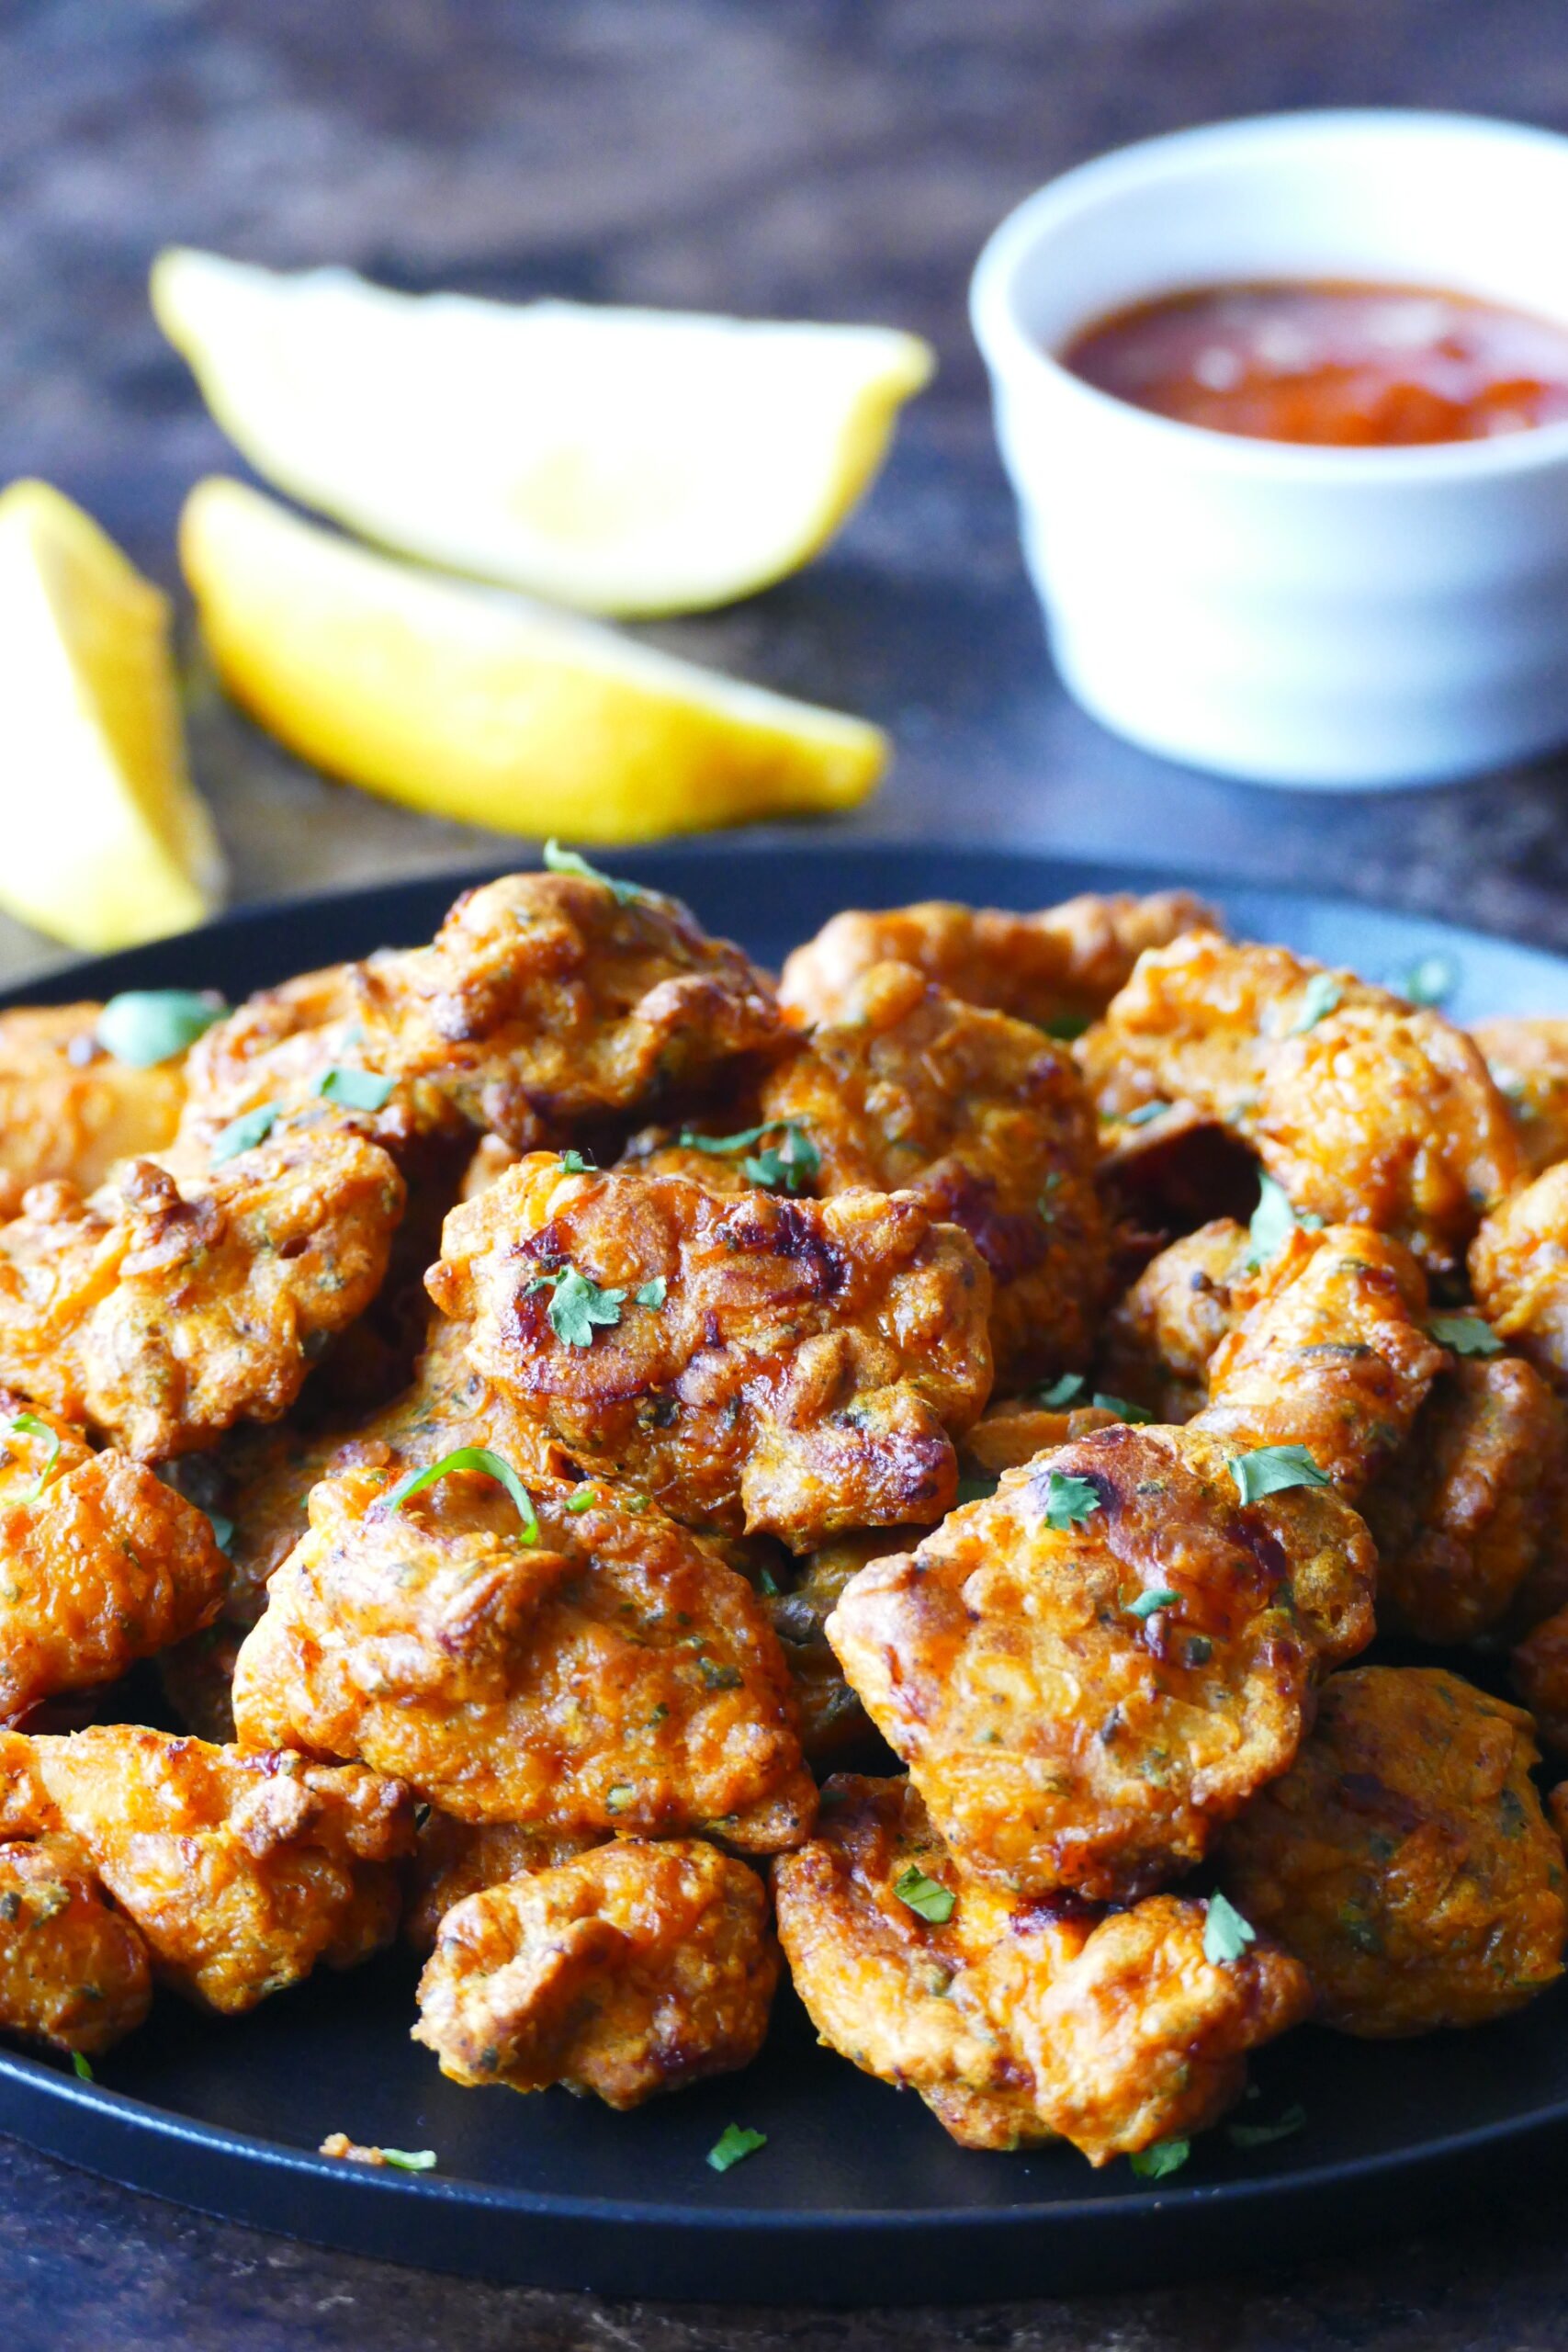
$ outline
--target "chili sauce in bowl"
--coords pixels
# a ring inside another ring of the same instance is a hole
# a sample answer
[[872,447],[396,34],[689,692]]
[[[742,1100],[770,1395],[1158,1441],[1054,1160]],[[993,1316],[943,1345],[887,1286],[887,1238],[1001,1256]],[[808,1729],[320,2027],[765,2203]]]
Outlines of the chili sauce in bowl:
[[1057,356],[1061,365],[1086,383],[1156,414],[1223,433],[1299,445],[1385,447],[1483,439],[1568,419],[1568,327],[1475,296],[1400,285],[1303,280],[1223,285],[1168,294],[1113,311],[1079,331]]

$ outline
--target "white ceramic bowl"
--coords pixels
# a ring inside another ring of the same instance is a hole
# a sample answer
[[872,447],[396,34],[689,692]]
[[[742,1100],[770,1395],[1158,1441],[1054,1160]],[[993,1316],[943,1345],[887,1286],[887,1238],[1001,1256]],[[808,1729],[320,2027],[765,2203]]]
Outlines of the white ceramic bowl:
[[1568,740],[1568,422],[1478,442],[1379,450],[1303,447],[1231,436],[1154,416],[1081,383],[1051,356],[1080,328],[1118,307],[1178,289],[1225,281],[1301,277],[1382,280],[1467,292],[1568,322],[1568,138],[1468,117],[1381,111],[1299,114],[1237,122],[1149,141],[1071,171],[1024,202],[992,235],[974,276],[971,317],[991,375],[1001,448],[1019,499],[1023,543],[1061,673],[1080,702],[1111,727],[1171,758],[1262,782],[1346,788],[1436,782],[1536,755]]

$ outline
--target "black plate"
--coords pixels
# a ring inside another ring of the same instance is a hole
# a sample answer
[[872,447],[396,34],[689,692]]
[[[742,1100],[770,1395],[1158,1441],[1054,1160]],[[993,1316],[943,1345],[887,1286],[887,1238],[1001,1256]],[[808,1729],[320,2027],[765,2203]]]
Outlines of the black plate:
[[[321,1976],[241,2022],[220,2023],[164,2000],[148,2029],[109,2055],[92,2086],[44,2062],[0,2052],[0,2129],[123,2182],[240,2220],[404,2262],[548,2287],[682,2299],[857,2303],[964,2300],[1111,2285],[1297,2256],[1327,2238],[1385,2229],[1449,2195],[1498,2194],[1502,2165],[1568,2120],[1568,2011],[1560,1994],[1500,2027],[1404,2045],[1370,2046],[1308,2030],[1263,2053],[1248,2118],[1268,2120],[1299,2099],[1309,2120],[1297,2136],[1245,2154],[1211,2134],[1179,2177],[1151,2188],[1119,2163],[1098,2175],[1065,2147],[1005,2157],[960,2153],[921,2107],[820,2050],[787,1993],[765,2058],[751,2071],[622,2117],[558,2091],[536,2098],[458,2090],[410,2040],[413,1968],[395,1954],[349,1977]],[[1150,887],[1174,878],[1019,853],[804,845],[797,834],[780,842],[716,842],[616,858],[617,869],[680,893],[706,922],[773,963],[836,909],[941,895],[1021,907],[1088,888]],[[134,985],[219,985],[232,998],[299,969],[429,935],[462,879],[459,876],[247,912],[183,939],[76,968],[27,993],[59,1000]],[[1343,901],[1215,887],[1234,926],[1383,978],[1435,950],[1455,957],[1459,1017],[1505,1012],[1568,1012],[1568,962],[1491,938]],[[314,2149],[334,2129],[363,2142],[438,2151],[440,2170],[417,2178],[318,2158]],[[766,2131],[766,2150],[721,2177],[705,2154],[729,2121]]]

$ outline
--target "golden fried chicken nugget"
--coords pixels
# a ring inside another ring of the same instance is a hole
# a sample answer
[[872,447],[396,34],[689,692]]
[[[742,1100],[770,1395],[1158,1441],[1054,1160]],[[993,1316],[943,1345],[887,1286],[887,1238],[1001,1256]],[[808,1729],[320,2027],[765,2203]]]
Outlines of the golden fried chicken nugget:
[[1095,1184],[1097,1142],[1094,1113],[1072,1057],[1027,1023],[966,1004],[907,964],[883,963],[855,978],[835,1023],[817,1028],[807,1047],[780,1066],[761,1088],[762,1116],[802,1130],[817,1156],[810,1189],[823,1198],[858,1187],[914,1193],[936,1216],[966,1230],[994,1278],[991,1337],[998,1380],[1005,1386],[1085,1366],[1110,1285],[1110,1231]]
[[936,1521],[953,1500],[957,1475],[952,1438],[976,1419],[990,1388],[989,1275],[967,1238],[910,1194],[852,1191],[818,1204],[751,1191],[726,1199],[678,1177],[565,1172],[559,1159],[535,1154],[446,1219],[442,1259],[426,1282],[443,1312],[468,1326],[468,1361],[587,1474],[616,1477],[643,1488],[674,1517],[701,1528],[775,1534],[799,1551],[852,1529]]
[[1436,1644],[1466,1644],[1495,1625],[1541,1614],[1568,1581],[1568,1409],[1528,1363],[1501,1355],[1489,1361],[1460,1360],[1438,1378],[1406,1442],[1359,1502],[1379,1551],[1378,1609],[1380,1626]]
[[249,1747],[297,1747],[321,1758],[362,1758],[461,1819],[513,1823],[547,1833],[660,1835],[710,1825],[728,1841],[766,1852],[807,1832],[816,1798],[793,1722],[787,1671],[757,1596],[703,1543],[651,1510],[633,1510],[610,1487],[537,1487],[538,1538],[533,1540],[504,1487],[477,1468],[457,1468],[394,1507],[392,1472],[362,1466],[321,1482],[310,1496],[310,1532],[272,1579],[266,1612],[243,1644],[232,1697],[240,1740]]
[[624,2110],[655,2095],[750,2064],[763,2042],[779,1966],[763,1886],[751,1870],[698,1840],[615,1841],[562,1866],[468,1896],[446,1913],[420,1985],[416,2038],[435,2052],[445,2075],[470,2086],[500,2083],[521,2092],[558,2083]]
[[559,1866],[604,1841],[598,1835],[551,1835],[510,1823],[467,1823],[430,1807],[418,1833],[413,1861],[405,1874],[407,1903],[402,1920],[402,1939],[417,1951],[427,1956],[434,1949],[442,1919],[457,1903],[468,1895]]
[[1477,1306],[1497,1334],[1532,1362],[1560,1389],[1568,1388],[1568,1161],[1558,1162],[1507,1198],[1483,1224],[1470,1250],[1469,1271]]
[[1366,1225],[1402,1240],[1431,1269],[1457,1264],[1481,1217],[1504,1198],[1521,1172],[1508,1112],[1472,1039],[1434,1012],[1275,946],[1236,945],[1200,932],[1145,955],[1101,1023],[1081,1042],[1080,1059],[1106,1115],[1122,1115],[1149,1101],[1179,1101],[1230,1125],[1258,1155],[1295,1207],[1331,1223]]
[[1296,1230],[1249,1286],[1242,1318],[1217,1346],[1208,1364],[1209,1399],[1200,1417],[1203,1427],[1253,1447],[1303,1445],[1346,1498],[1355,1501],[1406,1441],[1435,1377],[1451,1360],[1427,1331],[1427,1287],[1418,1263],[1399,1242],[1365,1227],[1332,1227],[1313,1234]]
[[956,1510],[911,1554],[876,1561],[848,1584],[826,1632],[874,1724],[906,1762],[940,1832],[965,1871],[1029,1895],[1068,1887],[1094,1899],[1130,1900],[1201,1860],[1216,1827],[1291,1761],[1303,1734],[1315,1676],[1371,1639],[1376,1557],[1362,1522],[1328,1487],[1291,1487],[1244,1506],[1230,1465],[1236,1450],[1203,1431],[1114,1425],[1005,1474],[994,1497]]
[[0,1216],[15,1216],[26,1192],[35,1183],[64,1179],[86,1193],[97,1187],[119,1159],[163,1149],[175,1134],[186,1089],[180,1058],[141,1069],[118,1059],[98,1044],[96,1031],[104,1007],[95,1001],[61,1006],[29,1007],[0,1012]]
[[1471,1032],[1508,1108],[1525,1173],[1531,1178],[1568,1155],[1568,1018],[1504,1018],[1474,1023]]
[[837,1022],[859,978],[876,964],[891,960],[914,966],[956,998],[1067,1033],[1099,1015],[1127,980],[1140,954],[1191,930],[1217,928],[1215,912],[1190,892],[1166,890],[1149,896],[1086,894],[1029,915],[934,900],[874,914],[849,910],[833,916],[813,940],[795,949],[785,963],[780,992],[784,1004],[813,1022]]
[[67,1836],[83,1849],[94,1871],[147,1942],[156,1977],[201,2007],[237,2015],[308,1974],[319,1960],[338,1969],[356,1964],[391,1939],[400,1905],[396,1863],[412,1849],[414,1807],[406,1790],[357,1766],[328,1770],[292,1753],[249,1754],[137,1726],[95,1727],[66,1738],[0,1734],[0,1829]]
[[1106,1318],[1100,1363],[1104,1388],[1144,1407],[1164,1424],[1179,1425],[1190,1419],[1207,1401],[1209,1362],[1251,1301],[1256,1269],[1248,1229],[1233,1219],[1218,1218],[1172,1243],[1152,1260]]
[[731,1071],[771,1057],[784,1039],[784,1024],[768,985],[736,946],[707,937],[680,901],[634,886],[554,871],[507,876],[459,898],[431,946],[361,967],[361,1012],[367,1065],[404,1082],[429,1080],[470,1123],[526,1151],[559,1138],[567,1125],[626,1115],[696,1096]]
[[1529,1770],[1539,1758],[1528,1715],[1441,1669],[1370,1667],[1330,1678],[1322,1693],[1317,1724],[1289,1773],[1262,1792],[1226,1832],[1222,1849],[1223,1882],[1249,1922],[1274,1934],[1308,1969],[1323,2021],[1352,2035],[1383,2039],[1484,2022],[1521,2007],[1560,1974],[1568,1916],[1562,1847],[1544,1817]]
[[153,1159],[131,1159],[90,1200],[62,1183],[33,1188],[20,1217],[0,1227],[0,1381],[144,1459],[158,1460],[204,1447],[239,1419],[276,1419],[294,1400],[315,1355],[370,1303],[383,1277],[404,1199],[403,1182],[386,1153],[355,1136],[285,1137],[231,1156],[209,1175],[179,1179]]
[[0,2032],[85,2058],[100,2055],[143,2022],[151,2007],[152,1981],[146,1945],[133,1923],[107,1903],[85,1859],[69,1838],[41,1838],[32,1841],[0,1843]]
[[206,1515],[158,1480],[152,1471],[117,1453],[92,1453],[75,1430],[24,1408],[19,1398],[0,1393],[0,1723],[14,1723],[54,1694],[112,1681],[137,1661],[196,1633],[217,1614],[227,1582],[227,1566]]
[[1206,1957],[1204,1904],[1159,1894],[1107,1918],[1085,1905],[1053,1911],[959,1876],[910,1783],[841,1777],[826,1784],[817,1838],[774,1867],[780,1936],[799,1993],[824,2041],[883,2080],[915,2088],[961,2145],[998,2148],[1066,2137],[1097,2165],[1208,2125],[1242,2093],[1247,2052],[1301,2019],[1312,2004],[1304,1973],[1280,1951],[1258,1940],[1227,1962]]

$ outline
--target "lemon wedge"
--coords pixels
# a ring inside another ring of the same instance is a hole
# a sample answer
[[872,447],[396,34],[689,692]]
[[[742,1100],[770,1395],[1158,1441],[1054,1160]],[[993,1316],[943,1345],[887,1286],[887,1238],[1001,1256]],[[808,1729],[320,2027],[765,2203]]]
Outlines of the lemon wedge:
[[773,322],[547,301],[512,305],[450,295],[412,297],[380,288],[343,269],[284,274],[176,248],[157,258],[150,288],[158,322],[192,366],[214,415],[262,476],[373,540],[417,557],[589,612],[632,616],[704,609],[754,592],[807,561],[836,530],[879,468],[899,406],[930,379],[933,355],[918,337],[886,328]]
[[83,951],[106,952],[186,929],[213,911],[221,888],[221,864],[209,816],[188,779],[170,644],[168,603],[83,511],[45,482],[22,479],[0,494],[0,775],[4,779],[4,851],[0,857],[0,904],[25,922]]
[[728,679],[628,640],[596,622],[419,571],[299,518],[256,491],[218,477],[192,491],[180,521],[180,554],[218,672],[236,700],[294,751],[331,774],[424,811],[503,831],[612,843],[859,802],[874,786],[887,759],[886,739],[872,725]]

